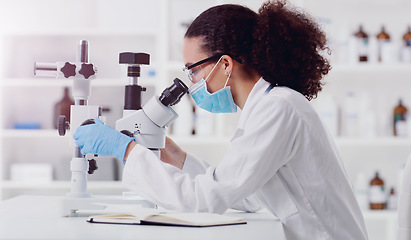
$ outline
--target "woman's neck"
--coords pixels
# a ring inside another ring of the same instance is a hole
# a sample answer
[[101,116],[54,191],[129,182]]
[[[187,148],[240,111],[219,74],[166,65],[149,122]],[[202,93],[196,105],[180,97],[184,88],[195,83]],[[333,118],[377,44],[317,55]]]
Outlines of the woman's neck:
[[231,86],[232,91],[233,95],[234,101],[239,108],[242,110],[248,97],[255,84],[256,84],[261,77],[262,76],[256,75],[251,78],[243,79],[237,79],[236,83]]

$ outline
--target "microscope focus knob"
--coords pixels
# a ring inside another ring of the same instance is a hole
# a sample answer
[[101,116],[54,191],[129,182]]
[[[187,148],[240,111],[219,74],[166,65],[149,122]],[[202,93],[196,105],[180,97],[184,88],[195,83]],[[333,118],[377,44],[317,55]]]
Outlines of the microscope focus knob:
[[69,78],[69,77],[77,75],[76,74],[76,65],[72,64],[68,62],[66,62],[64,66],[60,69],[63,73],[65,78]]
[[82,63],[81,68],[79,72],[82,75],[87,79],[91,76],[95,75],[96,72],[95,72],[93,64]]
[[95,170],[98,170],[98,168],[96,160],[92,159],[88,160],[89,164],[89,168],[88,172],[89,174],[93,174]]
[[60,115],[58,119],[58,132],[60,136],[64,136],[66,132],[67,128],[68,130],[70,126],[68,121],[66,121],[66,116],[64,115]]

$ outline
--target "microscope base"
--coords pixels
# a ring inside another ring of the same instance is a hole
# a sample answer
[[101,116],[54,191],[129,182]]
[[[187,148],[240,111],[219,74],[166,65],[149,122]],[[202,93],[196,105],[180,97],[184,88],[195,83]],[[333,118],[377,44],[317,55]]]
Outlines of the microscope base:
[[69,217],[74,217],[87,216],[91,215],[96,214],[100,211],[100,212],[105,209],[105,205],[98,205],[101,204],[118,204],[139,205],[143,207],[150,208],[156,208],[156,205],[140,197],[135,196],[127,198],[122,196],[106,195],[97,195],[83,198],[77,197],[65,197],[62,199],[61,206],[62,216]]

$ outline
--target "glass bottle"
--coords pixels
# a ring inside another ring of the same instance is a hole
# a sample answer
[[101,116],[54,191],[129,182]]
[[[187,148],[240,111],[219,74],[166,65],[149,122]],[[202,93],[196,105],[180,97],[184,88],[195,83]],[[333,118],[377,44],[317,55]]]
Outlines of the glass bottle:
[[56,128],[57,128],[58,120],[59,116],[62,115],[66,116],[66,121],[70,122],[70,111],[71,105],[74,105],[74,101],[71,98],[69,94],[69,88],[67,87],[64,88],[64,93],[63,97],[60,101],[55,104],[54,108],[54,112],[53,127]]
[[368,43],[369,45],[368,38],[368,34],[366,34],[363,30],[362,24],[361,26],[360,24],[359,31],[354,34],[355,38],[356,38],[357,50],[360,62],[367,62],[368,60]]
[[406,45],[409,46],[411,46],[411,26],[408,26],[408,30],[403,36],[403,40],[404,40]]
[[196,126],[197,116],[196,107],[193,103],[192,106],[192,135],[196,135]]
[[398,206],[398,200],[397,196],[393,187],[390,190],[390,194],[387,201],[387,209],[394,210],[396,210]]
[[408,30],[403,36],[403,42],[404,42],[402,50],[402,61],[407,62],[411,62],[411,26],[408,26]]
[[386,52],[387,47],[388,48],[387,44],[388,45],[390,41],[390,35],[385,31],[385,27],[383,25],[381,31],[381,32],[377,34],[378,50],[378,60],[379,62],[383,61],[384,57],[386,57],[386,54],[390,54]]
[[402,104],[402,100],[400,98],[399,103],[394,109],[393,116],[393,132],[394,136],[405,136],[407,131],[406,126],[407,126],[406,121],[407,108]]
[[370,209],[385,209],[386,207],[386,198],[384,190],[384,182],[379,176],[378,170],[373,178],[370,183],[369,195]]

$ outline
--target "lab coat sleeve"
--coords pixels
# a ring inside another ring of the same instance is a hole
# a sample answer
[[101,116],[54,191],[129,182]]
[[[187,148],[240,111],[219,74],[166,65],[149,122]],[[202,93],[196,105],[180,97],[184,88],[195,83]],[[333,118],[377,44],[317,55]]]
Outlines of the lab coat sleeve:
[[[207,162],[200,159],[189,153],[188,152],[182,170],[190,175],[190,177],[194,179],[197,175],[206,173],[206,169],[211,166]],[[258,201],[254,195],[252,195],[248,197],[235,203],[231,206],[231,208],[242,211],[247,212],[255,212],[261,209],[260,205]]]
[[217,166],[211,166],[207,168],[204,174],[197,175],[193,180],[189,174],[171,165],[164,163],[151,151],[138,144],[132,150],[125,165],[123,175],[123,183],[136,193],[158,205],[171,210],[182,211],[222,213],[239,201],[245,199],[257,191],[291,158],[298,143],[297,139],[301,121],[291,106],[281,98],[276,97],[277,101],[268,101],[258,104],[253,110],[254,114],[251,115],[244,127],[244,134],[232,141],[222,162]]
[[201,174],[205,174],[207,168],[211,165],[206,162],[201,160],[193,155],[189,153],[188,152],[182,169],[182,170],[190,175],[191,178],[195,178],[196,175]]
[[242,200],[235,202],[231,207],[232,209],[241,210],[239,211],[249,212],[251,213],[256,212],[261,209],[261,207],[257,198],[255,194],[253,194],[248,197]]

